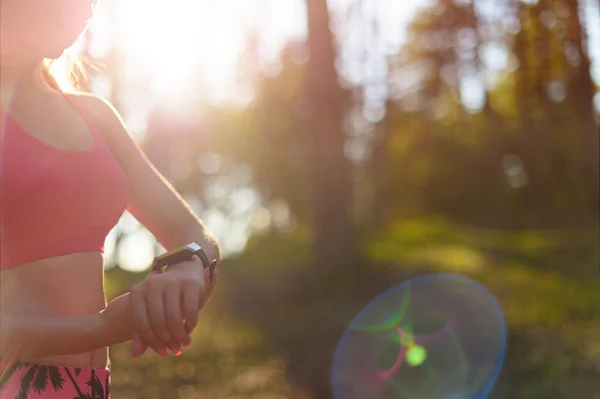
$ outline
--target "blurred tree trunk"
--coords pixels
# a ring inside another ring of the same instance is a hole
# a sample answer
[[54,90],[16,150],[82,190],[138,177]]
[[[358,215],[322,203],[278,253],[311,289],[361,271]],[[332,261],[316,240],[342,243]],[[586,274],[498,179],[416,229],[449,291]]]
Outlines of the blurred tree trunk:
[[312,117],[309,123],[310,144],[308,156],[312,188],[311,197],[313,219],[315,256],[318,263],[333,266],[348,264],[355,257],[356,249],[350,213],[351,205],[351,166],[344,153],[345,140],[343,126],[343,119],[345,108],[345,93],[338,82],[338,75],[335,67],[336,55],[333,36],[330,29],[330,19],[326,0],[306,0],[308,27],[308,43],[310,58],[307,67],[306,94],[312,109]]
[[375,135],[372,146],[372,153],[370,158],[371,168],[371,174],[370,178],[373,182],[373,187],[374,193],[371,209],[372,227],[375,229],[383,229],[386,224],[388,211],[391,204],[390,192],[389,187],[392,183],[389,175],[390,167],[389,138],[390,136],[388,120],[389,116],[389,110],[392,105],[389,101],[386,104],[386,116],[375,126]]
[[533,211],[545,200],[539,196],[540,191],[538,173],[536,154],[537,150],[536,141],[536,119],[537,99],[532,87],[532,82],[535,78],[534,67],[529,56],[531,49],[531,39],[530,34],[532,17],[530,7],[518,0],[514,0],[515,11],[520,24],[520,31],[515,35],[514,54],[518,61],[519,68],[515,71],[516,85],[515,100],[518,104],[519,116],[518,128],[520,155],[527,172],[527,185],[524,194],[525,209]]
[[542,22],[544,13],[548,11],[549,3],[539,2],[537,4],[530,6],[528,14],[528,42],[530,46],[530,78],[529,87],[533,102],[533,112],[535,120],[531,130],[527,131],[528,141],[528,152],[533,155],[533,161],[528,166],[531,178],[529,187],[531,196],[529,197],[532,209],[537,209],[542,204],[550,204],[552,201],[551,197],[553,180],[553,152],[551,148],[555,133],[552,122],[553,116],[549,96],[547,90],[548,85],[552,80],[552,60],[550,56],[550,48],[552,39],[551,33]]
[[504,171],[502,167],[502,161],[507,149],[506,139],[505,138],[507,130],[503,118],[494,107],[491,101],[489,89],[485,87],[485,76],[487,67],[482,57],[484,53],[487,38],[482,33],[482,26],[486,26],[487,22],[481,20],[476,9],[478,4],[473,1],[470,5],[466,6],[464,12],[467,17],[464,20],[465,26],[471,29],[475,34],[476,39],[473,58],[472,62],[474,69],[479,75],[481,79],[481,84],[484,85],[483,96],[483,108],[481,112],[485,115],[485,127],[487,135],[486,140],[486,155],[485,160],[487,168],[486,173],[490,178],[482,179],[483,188],[488,191],[496,193],[498,204],[506,204],[506,190],[499,191],[498,187],[505,187],[504,181],[505,177]]
[[565,2],[569,10],[569,17],[566,32],[566,39],[577,47],[579,57],[576,72],[570,82],[568,92],[571,99],[572,109],[579,124],[577,131],[581,131],[581,141],[582,157],[585,161],[584,170],[586,185],[590,188],[589,195],[593,210],[598,213],[600,200],[599,193],[599,140],[598,123],[594,104],[595,86],[591,76],[591,63],[589,55],[590,44],[586,36],[585,28],[582,23],[583,17],[578,11],[585,6],[585,1],[571,0]]

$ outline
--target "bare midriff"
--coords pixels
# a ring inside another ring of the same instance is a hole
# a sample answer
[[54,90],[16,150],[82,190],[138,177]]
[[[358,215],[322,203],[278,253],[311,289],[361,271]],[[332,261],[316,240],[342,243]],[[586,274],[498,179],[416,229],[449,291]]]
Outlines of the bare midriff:
[[[103,254],[97,251],[70,254],[36,261],[7,269],[0,272],[0,317],[8,315],[37,318],[46,317],[63,317],[82,316],[101,312],[106,306],[106,302],[103,284]],[[90,368],[105,368],[108,364],[108,348],[102,348],[87,353],[53,356],[36,359],[35,363],[60,366]]]

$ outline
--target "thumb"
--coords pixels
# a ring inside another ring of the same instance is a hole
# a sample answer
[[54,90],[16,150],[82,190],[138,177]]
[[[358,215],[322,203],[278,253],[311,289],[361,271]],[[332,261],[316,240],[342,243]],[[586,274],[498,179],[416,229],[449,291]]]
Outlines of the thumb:
[[141,356],[147,350],[148,346],[142,339],[139,334],[136,333],[134,338],[132,350],[132,357],[135,358]]

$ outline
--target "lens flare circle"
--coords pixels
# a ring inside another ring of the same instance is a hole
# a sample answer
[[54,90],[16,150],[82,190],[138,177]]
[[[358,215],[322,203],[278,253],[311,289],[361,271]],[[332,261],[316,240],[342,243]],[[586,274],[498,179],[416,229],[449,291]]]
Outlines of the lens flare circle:
[[334,397],[340,399],[485,399],[491,392],[502,367],[506,346],[506,326],[501,308],[494,296],[483,286],[470,278],[454,274],[432,274],[411,279],[388,290],[370,302],[354,319],[343,334],[334,354],[331,379]]

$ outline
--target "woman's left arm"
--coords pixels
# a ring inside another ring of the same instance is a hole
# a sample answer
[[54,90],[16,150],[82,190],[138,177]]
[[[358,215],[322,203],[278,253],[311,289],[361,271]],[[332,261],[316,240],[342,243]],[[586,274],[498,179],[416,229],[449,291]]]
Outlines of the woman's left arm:
[[81,95],[76,98],[92,113],[100,127],[113,153],[120,164],[129,181],[131,197],[128,209],[137,220],[152,232],[159,242],[168,250],[174,249],[195,242],[202,246],[210,260],[215,259],[221,260],[221,253],[216,241],[209,233],[203,224],[172,186],[167,181],[155,168],[128,134],[121,118],[112,105],[97,96]]
[[[214,259],[221,260],[221,252],[216,241],[200,220],[174,189],[149,161],[129,135],[120,116],[113,106],[101,98],[88,95],[79,95],[75,100],[89,112],[104,134],[107,143],[121,166],[129,182],[131,199],[128,209],[137,220],[148,229],[167,250],[175,249],[195,241],[202,247],[211,261]],[[204,273],[202,262],[194,256],[194,260],[170,266],[165,273],[173,273],[179,275],[196,274],[203,279]],[[197,321],[197,317],[189,316],[194,320],[186,320],[186,327],[190,333]],[[137,296],[146,296],[146,302],[152,302],[148,297],[159,293],[142,292]],[[152,325],[152,309],[148,309],[149,322],[144,323]],[[145,289],[132,290],[132,296],[138,292]],[[147,317],[138,313],[137,317]],[[143,306],[141,298],[138,305]],[[166,331],[161,335],[166,337]]]

